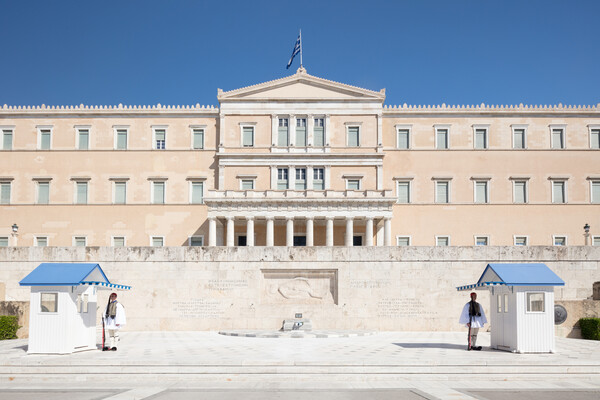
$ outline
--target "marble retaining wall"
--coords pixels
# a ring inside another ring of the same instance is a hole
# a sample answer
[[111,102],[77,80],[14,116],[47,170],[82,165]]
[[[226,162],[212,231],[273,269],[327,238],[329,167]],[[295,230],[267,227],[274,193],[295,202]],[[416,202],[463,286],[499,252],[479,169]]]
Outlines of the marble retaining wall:
[[[312,320],[314,329],[329,329],[423,331],[433,330],[446,331],[463,329],[456,321],[463,305],[468,299],[468,293],[456,291],[455,287],[476,282],[489,262],[546,262],[567,284],[555,290],[556,299],[572,301],[592,298],[593,283],[600,281],[600,247],[490,247],[162,247],[94,247],[0,248],[0,284],[4,284],[6,301],[28,301],[30,289],[18,286],[18,282],[42,262],[98,262],[111,281],[133,286],[130,292],[119,292],[119,299],[126,308],[129,330],[207,330],[230,329],[280,329],[283,320],[299,313]],[[489,294],[483,289],[478,298],[489,314]],[[97,304],[104,304],[109,293],[102,292]],[[570,328],[562,326],[563,335],[569,335]]]

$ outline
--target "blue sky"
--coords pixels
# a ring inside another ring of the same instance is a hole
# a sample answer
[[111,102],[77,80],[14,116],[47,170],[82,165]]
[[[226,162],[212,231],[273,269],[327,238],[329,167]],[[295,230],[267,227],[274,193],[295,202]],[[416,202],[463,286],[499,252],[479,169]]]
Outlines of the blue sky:
[[285,69],[300,27],[303,35],[303,62],[309,74],[373,90],[386,89],[386,104],[583,104],[600,104],[600,35],[597,27],[600,14],[600,1],[509,0],[383,1],[310,1],[129,1],[0,1],[0,104],[25,105],[190,104],[217,105],[217,88],[230,90],[294,74],[299,65],[298,58],[289,70]]

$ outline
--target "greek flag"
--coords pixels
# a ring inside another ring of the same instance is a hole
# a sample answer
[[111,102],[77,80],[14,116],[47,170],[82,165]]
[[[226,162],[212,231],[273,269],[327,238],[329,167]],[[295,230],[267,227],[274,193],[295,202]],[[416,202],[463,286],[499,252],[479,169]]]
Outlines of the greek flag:
[[301,34],[299,34],[299,35],[296,42],[295,43],[293,51],[290,59],[287,65],[286,69],[289,69],[292,63],[294,58],[297,54],[301,52]]

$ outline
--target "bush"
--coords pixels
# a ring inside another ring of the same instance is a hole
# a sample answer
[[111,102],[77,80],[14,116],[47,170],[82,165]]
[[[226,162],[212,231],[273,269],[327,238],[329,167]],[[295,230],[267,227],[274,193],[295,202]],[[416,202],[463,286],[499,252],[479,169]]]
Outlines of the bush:
[[0,340],[15,339],[17,338],[17,331],[20,327],[18,324],[18,316],[0,316]]
[[600,340],[600,318],[583,318],[579,320],[579,324],[581,328],[581,334],[584,339],[595,340]]

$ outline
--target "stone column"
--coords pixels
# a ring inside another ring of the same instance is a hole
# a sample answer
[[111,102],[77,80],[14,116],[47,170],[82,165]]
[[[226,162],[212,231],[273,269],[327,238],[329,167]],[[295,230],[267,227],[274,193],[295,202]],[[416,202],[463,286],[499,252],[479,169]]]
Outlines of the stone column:
[[308,217],[306,221],[306,245],[309,246],[314,246],[314,220],[312,217]]
[[272,121],[272,131],[271,136],[272,146],[277,146],[278,137],[278,115],[274,114],[271,115]]
[[368,246],[373,246],[373,217],[367,217],[366,222],[366,230],[365,234],[366,238],[366,242],[365,245]]
[[295,146],[296,138],[296,116],[291,114],[289,116],[289,123],[288,128],[289,139],[288,137],[289,146],[291,147]]
[[274,246],[274,217],[270,216],[266,217],[266,246]]
[[326,246],[330,247],[334,245],[334,232],[333,217],[327,217],[326,220]]
[[246,216],[247,223],[247,227],[246,236],[247,246],[251,247],[254,246],[254,217],[250,216]]
[[345,246],[349,247],[353,246],[353,217],[348,216],[347,218],[346,216],[346,223],[345,242]]
[[216,246],[216,218],[214,217],[208,217],[209,224],[208,245],[209,246]]
[[227,217],[226,219],[227,221],[226,246],[230,247],[234,246],[234,233],[235,229],[234,218],[232,217]]
[[376,169],[376,186],[377,190],[383,190],[383,166],[377,166]]
[[289,247],[293,246],[294,230],[294,218],[292,217],[286,217],[286,246],[290,246]]
[[382,138],[383,132],[382,123],[383,121],[382,114],[378,114],[377,117],[377,152],[381,152],[383,151],[383,147],[382,142],[383,142]]
[[391,246],[391,217],[385,217],[384,220],[384,246]]

